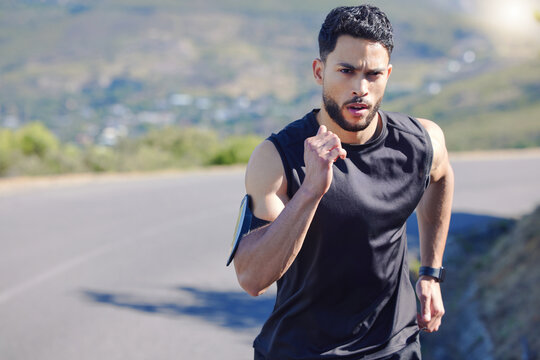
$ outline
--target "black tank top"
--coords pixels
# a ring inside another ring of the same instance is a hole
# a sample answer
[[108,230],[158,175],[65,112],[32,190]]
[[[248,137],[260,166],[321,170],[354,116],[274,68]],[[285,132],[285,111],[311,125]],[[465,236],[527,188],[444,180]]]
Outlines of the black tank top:
[[[397,351],[416,339],[418,332],[416,321],[416,302],[408,271],[405,222],[419,202],[428,183],[432,157],[432,147],[427,133],[417,120],[402,114],[380,111],[383,127],[379,136],[363,145],[342,144],[347,151],[347,158],[334,163],[332,184],[320,203],[299,254],[289,269],[277,283],[276,305],[253,346],[268,359],[365,359],[377,358]],[[288,194],[291,199],[304,180],[305,166],[303,158],[304,140],[316,134],[319,126],[315,116],[317,109],[268,138],[276,147],[282,159],[288,184]]]

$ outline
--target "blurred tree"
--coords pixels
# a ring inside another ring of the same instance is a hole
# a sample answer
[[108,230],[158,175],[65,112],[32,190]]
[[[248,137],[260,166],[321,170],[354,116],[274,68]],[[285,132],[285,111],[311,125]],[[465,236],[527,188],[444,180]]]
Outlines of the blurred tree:
[[15,133],[17,145],[24,155],[35,155],[42,158],[49,152],[58,150],[59,146],[59,142],[55,135],[51,132],[40,122],[32,122],[22,127]]
[[103,146],[94,146],[88,148],[84,156],[84,162],[87,167],[92,171],[97,172],[103,172],[116,170],[117,159],[118,157],[116,153],[110,148]]
[[146,145],[136,146],[133,152],[121,152],[120,171],[148,171],[168,169],[175,167],[175,159],[171,153],[155,147]]
[[66,144],[61,146],[57,151],[51,152],[45,157],[44,162],[47,164],[48,172],[57,174],[66,173],[74,173],[88,171],[88,170],[83,161],[83,157],[81,149],[72,144]]
[[252,152],[257,145],[261,143],[262,138],[252,135],[246,136],[234,136],[228,139],[217,154],[212,158],[211,163],[218,165],[228,165],[242,163],[244,164],[248,162]]
[[219,148],[217,134],[213,131],[195,128],[181,128],[172,126],[151,131],[143,137],[142,143],[171,153],[178,162],[177,165],[193,165],[195,166],[208,164]]
[[13,158],[13,154],[16,150],[16,142],[15,137],[12,131],[3,129],[0,132],[0,176],[5,175],[11,164]]

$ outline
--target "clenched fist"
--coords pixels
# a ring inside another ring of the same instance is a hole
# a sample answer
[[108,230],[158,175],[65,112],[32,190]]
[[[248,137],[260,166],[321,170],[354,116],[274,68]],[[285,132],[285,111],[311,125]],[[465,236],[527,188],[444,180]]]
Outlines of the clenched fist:
[[306,176],[302,186],[314,196],[322,197],[328,190],[332,181],[333,171],[332,164],[339,158],[344,159],[348,153],[341,147],[341,141],[337,135],[327,130],[326,126],[321,125],[316,135],[305,140],[304,147],[304,160],[306,167]]

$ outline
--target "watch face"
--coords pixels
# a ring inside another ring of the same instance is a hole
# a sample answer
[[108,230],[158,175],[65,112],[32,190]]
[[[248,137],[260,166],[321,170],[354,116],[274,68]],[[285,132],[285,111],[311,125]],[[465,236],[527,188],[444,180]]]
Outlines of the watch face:
[[438,279],[439,277],[439,282],[443,282],[445,279],[446,275],[446,271],[444,267],[441,267],[440,270],[439,275]]

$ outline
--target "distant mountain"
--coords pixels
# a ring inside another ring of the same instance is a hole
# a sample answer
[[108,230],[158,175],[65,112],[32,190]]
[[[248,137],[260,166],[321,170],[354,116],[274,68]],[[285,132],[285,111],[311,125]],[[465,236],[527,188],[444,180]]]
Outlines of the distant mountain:
[[[444,81],[432,80],[420,94],[415,93],[404,96],[389,103],[389,108],[436,120],[445,131],[446,139],[451,150],[469,150],[501,148],[520,148],[540,146],[540,64],[538,60],[510,64],[502,63],[494,65],[489,71],[479,71],[473,67],[468,75],[456,80]],[[430,93],[430,87],[435,87],[435,93]]]
[[[285,0],[254,2],[243,0],[157,1],[127,0],[27,0],[0,4],[0,126],[15,127],[33,120],[41,120],[65,141],[97,142],[105,128],[123,127],[131,137],[145,132],[151,128],[171,124],[183,125],[190,124],[215,128],[224,133],[267,133],[300,116],[319,102],[320,90],[313,82],[310,63],[317,54],[316,35],[325,15],[336,3],[332,1],[315,1]],[[403,2],[387,0],[375,2],[388,13],[395,27],[396,46],[392,61],[395,67],[385,102],[385,107],[432,118],[445,128],[451,149],[540,146],[539,132],[533,123],[500,131],[507,112],[530,118],[537,114],[540,76],[537,58],[527,64],[528,73],[514,81],[513,72],[521,66],[496,57],[490,38],[472,24],[462,9],[453,7],[445,0],[413,0],[403,7]],[[470,130],[472,122],[482,124],[483,131]],[[491,142],[494,133],[511,139]],[[493,94],[502,85],[505,93]],[[498,75],[505,73],[504,82]],[[342,4],[357,4],[345,0]]]

